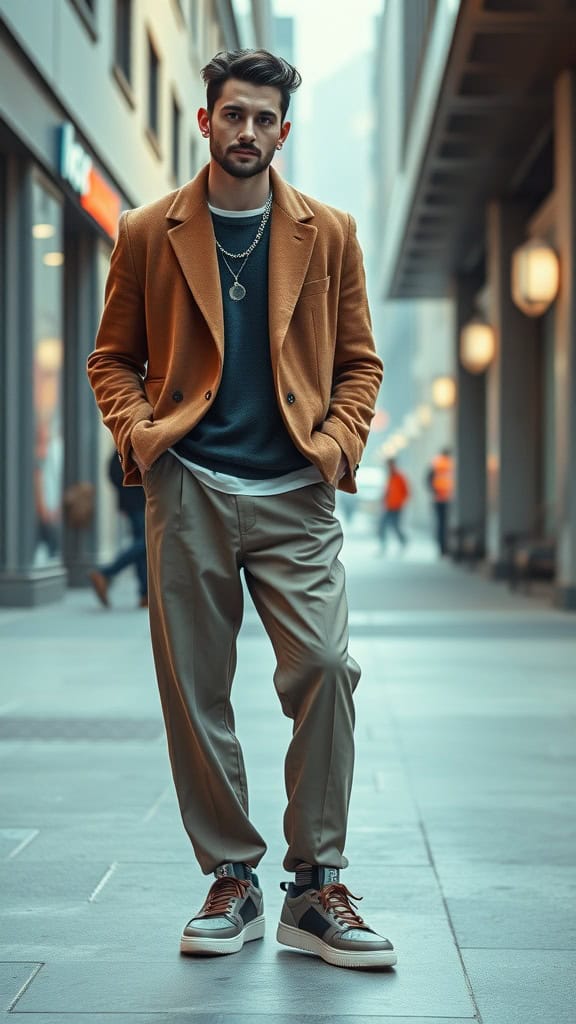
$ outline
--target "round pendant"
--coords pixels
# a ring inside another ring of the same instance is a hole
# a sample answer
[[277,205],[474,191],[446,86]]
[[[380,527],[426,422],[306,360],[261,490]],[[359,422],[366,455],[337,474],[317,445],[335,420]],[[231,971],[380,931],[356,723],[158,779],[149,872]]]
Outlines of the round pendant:
[[235,301],[239,301],[243,299],[246,294],[246,290],[244,286],[237,281],[235,281],[233,285],[230,287],[229,292],[230,297]]

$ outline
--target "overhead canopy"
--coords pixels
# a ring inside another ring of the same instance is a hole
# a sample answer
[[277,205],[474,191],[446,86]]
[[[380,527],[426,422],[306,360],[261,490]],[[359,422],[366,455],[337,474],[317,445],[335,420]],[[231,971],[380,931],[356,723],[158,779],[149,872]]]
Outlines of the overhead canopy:
[[523,198],[536,206],[553,187],[553,99],[555,78],[564,68],[576,65],[576,0],[462,0],[436,110],[389,287],[390,298],[445,297],[452,274],[474,270],[483,256],[486,203],[491,199],[505,197]]

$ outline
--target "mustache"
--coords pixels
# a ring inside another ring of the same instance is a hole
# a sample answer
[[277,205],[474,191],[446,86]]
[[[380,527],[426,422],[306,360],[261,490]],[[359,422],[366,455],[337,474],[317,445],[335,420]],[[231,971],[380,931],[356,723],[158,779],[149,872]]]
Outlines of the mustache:
[[260,151],[252,146],[246,145],[241,146],[230,146],[227,151],[230,153],[241,151],[239,152],[248,152],[257,156],[260,156]]

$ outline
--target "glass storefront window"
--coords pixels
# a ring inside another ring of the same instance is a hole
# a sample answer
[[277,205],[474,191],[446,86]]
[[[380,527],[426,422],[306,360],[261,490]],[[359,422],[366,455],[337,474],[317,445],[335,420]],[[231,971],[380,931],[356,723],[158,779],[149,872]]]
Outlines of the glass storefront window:
[[33,339],[34,474],[33,487],[36,521],[36,530],[32,564],[39,567],[61,561],[62,547],[62,500],[64,453],[63,430],[63,298],[64,254],[62,211],[60,201],[35,177],[32,183],[31,315]]
[[[114,448],[114,442],[109,431],[98,416],[98,479],[101,485],[97,488],[98,514],[98,549],[99,561],[111,561],[118,547],[118,517],[115,494],[110,484],[108,474],[108,464]],[[109,270],[111,250],[109,245],[101,241],[98,247],[97,267],[98,279],[98,291],[101,301],[101,309],[104,304],[105,285]]]

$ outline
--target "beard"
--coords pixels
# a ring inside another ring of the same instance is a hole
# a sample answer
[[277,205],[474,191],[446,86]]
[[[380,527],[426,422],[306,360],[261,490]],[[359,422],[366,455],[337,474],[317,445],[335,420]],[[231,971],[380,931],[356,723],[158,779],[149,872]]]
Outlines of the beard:
[[[225,172],[233,177],[245,179],[255,176],[266,170],[272,161],[275,151],[275,147],[268,153],[264,154],[252,147],[230,147],[224,152],[211,135],[210,140],[210,152],[211,156]],[[257,159],[249,164],[243,164],[235,161],[232,155],[233,151],[240,148],[252,151]]]

